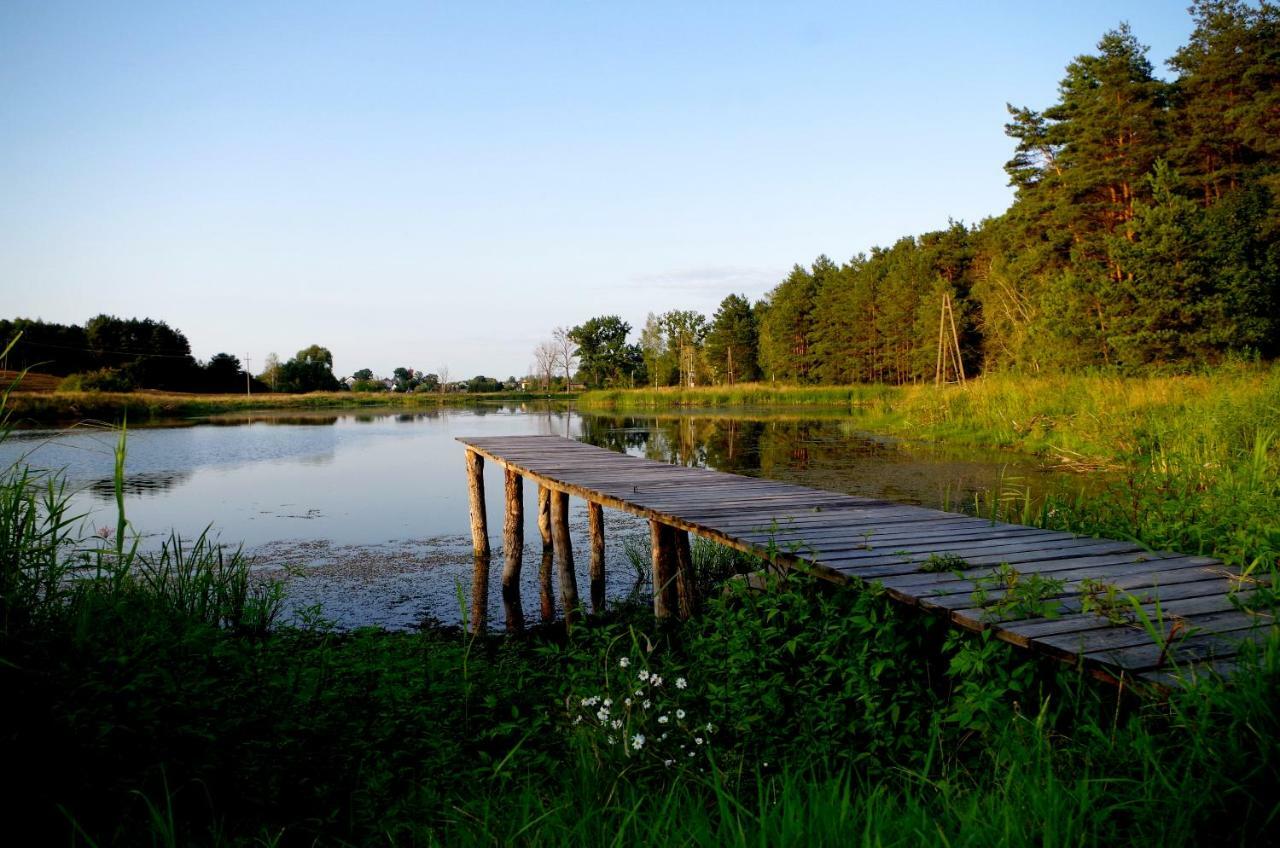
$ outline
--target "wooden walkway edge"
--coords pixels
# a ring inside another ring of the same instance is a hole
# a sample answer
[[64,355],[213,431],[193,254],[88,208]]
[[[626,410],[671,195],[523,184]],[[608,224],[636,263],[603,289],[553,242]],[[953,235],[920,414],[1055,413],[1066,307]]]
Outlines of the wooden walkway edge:
[[[1226,674],[1246,642],[1260,640],[1274,621],[1246,609],[1251,588],[1238,572],[1211,558],[1147,550],[1139,544],[1080,536],[703,469],[680,467],[617,453],[558,436],[458,437],[466,448],[478,591],[487,586],[489,549],[481,471],[485,458],[505,468],[507,516],[504,529],[503,595],[509,629],[522,626],[518,588],[523,526],[522,478],[538,484],[539,523],[543,544],[543,619],[548,619],[553,554],[567,621],[571,626],[580,608],[568,529],[568,497],[588,501],[591,539],[590,596],[595,611],[604,607],[603,506],[646,518],[651,524],[655,615],[690,615],[695,607],[688,538],[690,532],[838,583],[878,583],[897,602],[930,610],[969,630],[990,630],[1006,642],[1076,664],[1104,679],[1172,684],[1178,670],[1207,669]],[[473,590],[473,628],[485,627],[483,594]],[[1135,597],[1150,626],[1142,624],[1131,599]]]

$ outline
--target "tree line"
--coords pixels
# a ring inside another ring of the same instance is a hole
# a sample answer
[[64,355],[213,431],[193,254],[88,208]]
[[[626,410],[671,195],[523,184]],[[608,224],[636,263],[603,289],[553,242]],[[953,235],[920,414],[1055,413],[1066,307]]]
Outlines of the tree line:
[[332,372],[333,358],[329,349],[313,344],[282,363],[274,353],[268,356],[261,374],[252,376],[238,357],[222,351],[204,362],[193,357],[187,336],[167,323],[149,318],[121,318],[101,313],[81,325],[55,323],[23,318],[0,320],[0,338],[6,343],[16,339],[0,368],[17,371],[25,369],[67,378],[64,387],[89,390],[124,391],[141,388],[189,392],[282,392],[333,391],[342,387]]
[[649,316],[634,347],[616,338],[620,319],[608,315],[566,331],[577,344],[583,381],[596,385],[729,383],[762,378],[803,383],[952,381],[985,370],[1043,371],[1095,367],[1135,370],[1174,368],[1241,355],[1274,358],[1280,347],[1280,5],[1222,0],[1201,0],[1191,7],[1195,31],[1168,62],[1175,78],[1162,80],[1127,24],[1103,35],[1095,50],[1068,64],[1055,102],[1042,109],[1010,105],[1006,131],[1015,145],[1005,169],[1016,196],[1008,211],[972,227],[952,221],[946,229],[903,238],[840,263],[821,255],[807,266],[798,265],[756,304],[734,293],[711,318],[681,309]]

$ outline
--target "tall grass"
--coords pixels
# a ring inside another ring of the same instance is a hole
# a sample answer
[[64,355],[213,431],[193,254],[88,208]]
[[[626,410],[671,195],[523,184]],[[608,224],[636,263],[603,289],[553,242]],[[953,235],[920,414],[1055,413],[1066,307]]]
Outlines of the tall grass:
[[[278,624],[279,590],[256,582],[245,559],[208,541],[171,538],[157,551],[139,551],[122,511],[112,537],[77,538],[62,483],[15,467],[0,478],[0,700],[7,714],[0,735],[8,784],[6,834],[17,844],[120,845],[624,845],[953,845],[1275,844],[1280,816],[1280,643],[1274,637],[1249,657],[1230,685],[1208,677],[1160,699],[1143,699],[892,604],[875,591],[830,590],[804,575],[773,576],[761,590],[729,581],[691,622],[658,625],[642,607],[625,606],[566,631],[550,626],[511,640],[452,631],[337,633],[317,618],[303,627]],[[1267,487],[1275,443],[1264,439],[1231,466],[1237,492]],[[694,548],[695,566],[709,585],[752,564],[703,543]],[[635,693],[663,693],[680,707],[661,723]],[[585,713],[584,698],[610,696],[608,723]],[[695,719],[682,736],[661,739],[662,728]],[[1181,463],[1189,449],[1165,438],[1168,456]]]

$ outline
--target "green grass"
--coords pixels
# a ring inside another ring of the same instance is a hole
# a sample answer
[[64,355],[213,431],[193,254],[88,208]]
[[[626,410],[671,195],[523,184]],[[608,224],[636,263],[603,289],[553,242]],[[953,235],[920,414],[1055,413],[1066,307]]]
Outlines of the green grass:
[[268,410],[301,410],[349,408],[383,408],[430,409],[445,405],[461,405],[496,402],[561,402],[573,399],[572,394],[492,393],[410,394],[398,393],[318,392],[304,394],[212,395],[148,392],[113,393],[95,392],[15,393],[9,397],[9,408],[14,422],[27,423],[75,422],[88,419],[118,422],[126,418],[135,423],[158,420],[200,417],[222,413]]
[[[472,637],[458,630],[336,632],[314,610],[295,625],[279,623],[280,589],[255,580],[244,558],[209,543],[171,538],[155,553],[137,549],[124,514],[110,538],[77,538],[60,481],[13,468],[0,481],[0,749],[5,752],[7,833],[18,844],[117,845],[955,845],[1276,844],[1280,830],[1280,640],[1274,632],[1227,685],[1208,676],[1163,697],[1108,687],[1075,670],[889,602],[876,588],[835,590],[801,574],[770,578],[763,590],[724,578],[755,565],[712,545],[694,545],[695,568],[710,592],[701,613],[689,622],[657,625],[642,606],[623,606],[574,628],[545,627],[518,638]],[[1115,453],[1128,472],[1099,496],[1034,501],[1014,486],[973,507],[988,514],[1205,549],[1273,575],[1277,517],[1274,375],[1253,373],[1217,392],[1193,382],[1163,396],[1151,387],[1069,385],[1122,408],[1081,413],[1085,400],[1066,398],[1081,444],[1093,444],[1128,420],[1130,445]],[[997,421],[1017,404],[992,387],[992,396],[947,399],[953,421]],[[1024,405],[1050,405],[1049,383]]]

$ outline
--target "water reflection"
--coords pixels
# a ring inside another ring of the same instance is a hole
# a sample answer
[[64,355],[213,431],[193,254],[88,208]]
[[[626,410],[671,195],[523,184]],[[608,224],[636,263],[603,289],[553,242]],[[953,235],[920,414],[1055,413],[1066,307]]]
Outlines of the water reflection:
[[581,438],[588,443],[670,464],[707,468],[795,483],[821,489],[941,508],[962,508],[1014,484],[1041,493],[1058,488],[1065,478],[1040,465],[1032,456],[901,442],[863,432],[856,417],[850,414],[820,418],[806,415],[757,415],[659,414],[643,416],[591,415],[583,417]]
[[202,423],[217,427],[228,427],[262,425],[271,426],[331,426],[337,424],[339,416],[335,414],[311,414],[301,415],[295,414],[251,413],[229,413],[207,418]]
[[[126,496],[153,496],[161,494],[174,487],[189,480],[193,475],[193,470],[144,474],[129,474],[124,477],[122,489]],[[104,478],[93,481],[87,486],[87,490],[94,498],[104,501],[113,501],[116,495],[114,478]]]

